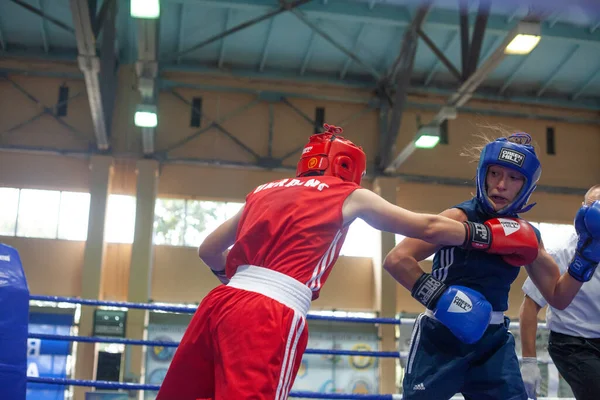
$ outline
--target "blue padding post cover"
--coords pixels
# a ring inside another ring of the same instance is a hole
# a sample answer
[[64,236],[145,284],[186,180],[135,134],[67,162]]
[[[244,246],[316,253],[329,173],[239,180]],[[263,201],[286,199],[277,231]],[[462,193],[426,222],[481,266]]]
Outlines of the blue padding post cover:
[[16,249],[0,243],[0,399],[25,400],[27,383],[27,349],[29,306],[29,290],[19,254]]

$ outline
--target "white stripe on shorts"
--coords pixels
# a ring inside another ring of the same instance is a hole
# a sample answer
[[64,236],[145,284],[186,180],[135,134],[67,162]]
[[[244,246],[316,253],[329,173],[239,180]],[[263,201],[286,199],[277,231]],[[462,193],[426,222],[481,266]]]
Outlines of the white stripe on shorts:
[[305,318],[299,313],[294,310],[294,317],[290,327],[280,374],[275,400],[285,400],[287,397],[292,379],[292,373],[295,361],[297,346],[305,325]]

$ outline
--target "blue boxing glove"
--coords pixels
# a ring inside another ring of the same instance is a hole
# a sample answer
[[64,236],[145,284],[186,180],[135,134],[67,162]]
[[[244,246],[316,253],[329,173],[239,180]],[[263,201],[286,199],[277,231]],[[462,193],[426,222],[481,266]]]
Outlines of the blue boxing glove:
[[411,296],[432,311],[437,320],[443,324],[459,339],[463,342],[469,344],[477,342],[483,335],[491,319],[492,307],[482,294],[472,289],[461,286],[448,286],[436,279],[430,274],[425,273],[416,282],[411,292]]
[[575,279],[581,282],[586,282],[590,280],[600,262],[600,201],[596,201],[590,205],[583,205],[578,211],[575,218],[574,223],[575,228],[578,235],[578,240],[575,254],[569,265],[568,270],[569,274]]

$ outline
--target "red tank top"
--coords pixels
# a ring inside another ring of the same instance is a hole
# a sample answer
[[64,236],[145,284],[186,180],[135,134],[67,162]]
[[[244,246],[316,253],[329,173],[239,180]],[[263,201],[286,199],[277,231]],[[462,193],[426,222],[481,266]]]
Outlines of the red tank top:
[[342,206],[347,196],[361,186],[351,182],[346,182],[334,176],[319,176],[315,177],[289,178],[271,182],[259,186],[246,197],[246,203],[237,229],[236,242],[228,254],[226,269],[228,278],[233,276],[240,265],[253,265],[267,268],[288,275],[309,287],[313,292],[313,300],[317,298],[321,289],[338,257],[349,227],[343,225]]

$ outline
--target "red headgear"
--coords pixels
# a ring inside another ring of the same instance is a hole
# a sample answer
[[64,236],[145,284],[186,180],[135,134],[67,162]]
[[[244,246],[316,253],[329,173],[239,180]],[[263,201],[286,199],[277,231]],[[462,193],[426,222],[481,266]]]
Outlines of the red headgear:
[[326,132],[319,134],[315,134],[311,136],[308,144],[304,147],[301,158],[297,166],[297,171],[296,176],[300,177],[315,173],[322,175],[336,176],[346,181],[351,181],[360,185],[362,177],[366,170],[366,156],[361,147],[355,145],[355,144],[339,135],[343,132],[342,128],[331,125],[323,124]]

